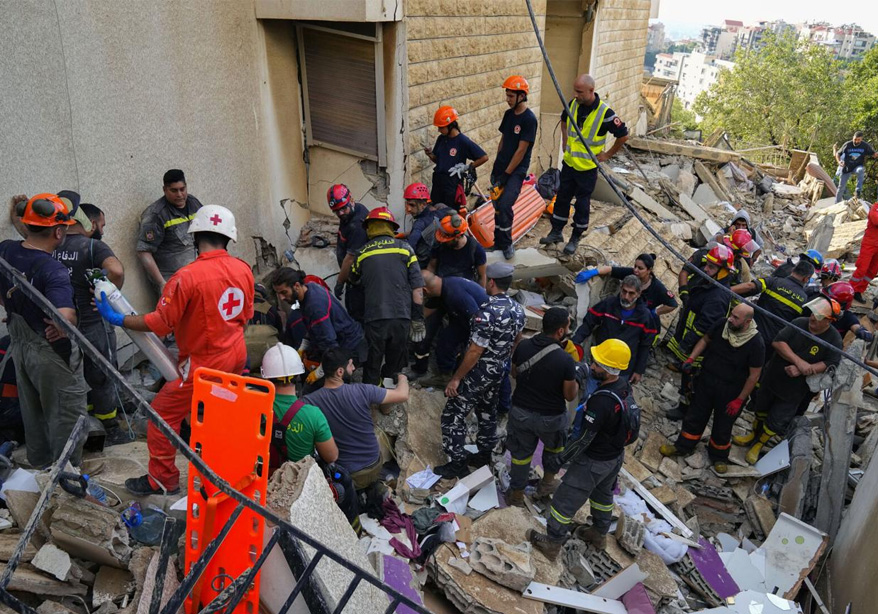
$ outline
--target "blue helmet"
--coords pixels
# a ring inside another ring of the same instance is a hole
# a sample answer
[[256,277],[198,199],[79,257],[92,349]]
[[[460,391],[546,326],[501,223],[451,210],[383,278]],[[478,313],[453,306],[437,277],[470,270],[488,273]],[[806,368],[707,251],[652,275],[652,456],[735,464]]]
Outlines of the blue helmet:
[[816,270],[820,270],[824,263],[824,259],[821,253],[814,249],[808,249],[807,251],[800,254],[800,259],[803,259],[809,262],[814,266]]

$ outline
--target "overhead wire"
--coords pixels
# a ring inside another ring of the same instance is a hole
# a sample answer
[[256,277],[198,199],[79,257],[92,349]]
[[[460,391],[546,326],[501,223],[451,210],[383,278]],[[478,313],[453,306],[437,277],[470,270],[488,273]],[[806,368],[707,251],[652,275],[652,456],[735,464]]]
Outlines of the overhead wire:
[[[688,260],[669,243],[645,218],[619,189],[595,155],[581,131],[576,121],[568,122],[573,128],[600,175],[604,178],[615,195],[631,213],[657,241],[685,266]],[[529,17],[547,70],[549,74],[562,107],[566,109],[568,105],[553,68],[541,35],[531,0],[524,0],[527,6]],[[753,309],[776,323],[787,326],[790,322],[739,295],[697,267],[692,267],[694,274],[711,284],[719,288],[730,297],[751,305]],[[836,347],[804,329],[797,329],[797,333],[850,361],[878,378],[878,370],[869,366],[862,360]]]

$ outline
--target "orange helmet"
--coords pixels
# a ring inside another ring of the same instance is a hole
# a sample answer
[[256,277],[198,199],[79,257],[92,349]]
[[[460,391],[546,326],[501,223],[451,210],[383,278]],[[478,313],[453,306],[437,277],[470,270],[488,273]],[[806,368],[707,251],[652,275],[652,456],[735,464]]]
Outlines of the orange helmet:
[[405,188],[403,196],[405,200],[429,200],[430,196],[430,193],[426,185],[422,183],[412,183]]
[[54,194],[48,193],[41,193],[30,198],[27,202],[20,220],[25,224],[34,226],[49,227],[60,225],[71,225],[75,223],[67,206],[61,198]]
[[371,210],[363,222],[363,227],[367,226],[370,221],[383,221],[388,222],[393,225],[395,230],[399,229],[399,225],[396,221],[393,215],[387,207],[378,207]]
[[435,233],[435,239],[442,243],[450,242],[459,236],[464,235],[468,230],[468,224],[465,218],[456,213],[452,213],[443,217],[440,221],[439,226]]
[[706,261],[733,272],[735,270],[734,263],[734,254],[731,248],[725,245],[715,245],[708,253],[705,257]]
[[440,106],[434,115],[433,122],[434,126],[439,127],[444,127],[449,125],[457,120],[459,116],[456,110],[452,106]]
[[505,80],[502,86],[504,89],[516,91],[521,91],[528,95],[529,91],[529,82],[522,76],[516,75],[512,75]]

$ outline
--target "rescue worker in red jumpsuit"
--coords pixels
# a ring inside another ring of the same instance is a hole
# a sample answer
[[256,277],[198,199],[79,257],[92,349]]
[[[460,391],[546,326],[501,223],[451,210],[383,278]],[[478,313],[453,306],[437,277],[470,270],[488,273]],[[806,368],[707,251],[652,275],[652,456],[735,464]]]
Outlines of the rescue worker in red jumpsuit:
[[[233,214],[223,206],[207,205],[197,211],[188,231],[193,234],[198,256],[194,262],[180,269],[168,280],[155,310],[145,315],[125,315],[117,313],[106,301],[105,295],[95,302],[102,316],[112,324],[136,331],[151,332],[163,337],[173,333],[179,346],[181,378],[166,383],[153,400],[153,408],[175,431],[179,431],[182,422],[191,412],[194,372],[199,366],[236,374],[243,373],[247,356],[244,335],[245,325],[254,313],[254,279],[247,263],[228,254],[226,250],[229,240],[236,241],[237,233]],[[180,476],[174,462],[176,451],[173,444],[150,422],[147,435],[149,462],[148,474],[126,480],[125,488],[136,496],[178,492]]]
[[856,269],[850,280],[855,292],[854,299],[861,303],[865,302],[862,294],[867,288],[870,282],[878,273],[878,202],[875,202],[870,209],[865,234],[862,240],[860,252],[856,262]]

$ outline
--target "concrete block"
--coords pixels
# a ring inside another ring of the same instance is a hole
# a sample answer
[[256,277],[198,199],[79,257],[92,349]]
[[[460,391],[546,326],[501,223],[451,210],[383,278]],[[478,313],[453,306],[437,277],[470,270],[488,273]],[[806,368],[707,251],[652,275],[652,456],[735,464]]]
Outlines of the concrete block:
[[645,531],[645,527],[644,523],[632,517],[622,514],[617,522],[615,534],[617,540],[622,547],[632,555],[637,556],[640,552],[643,546]]
[[534,578],[535,572],[531,559],[532,555],[532,545],[528,542],[512,545],[497,539],[489,538],[480,538],[473,541],[469,565],[476,571],[497,582],[502,585],[517,591],[523,591]]
[[688,223],[682,222],[673,223],[669,225],[671,231],[674,235],[682,240],[687,241],[691,240],[693,236],[692,228]]
[[92,595],[92,605],[97,608],[108,602],[121,601],[124,596],[134,591],[135,585],[133,577],[129,571],[106,566],[101,566],[96,575]]
[[697,204],[701,206],[707,206],[715,204],[719,202],[719,199],[711,187],[705,183],[701,183],[696,189],[691,199]]
[[[292,524],[323,544],[367,571],[374,573],[368,558],[359,545],[357,535],[335,502],[322,471],[311,457],[297,463],[286,463],[272,476],[267,489],[266,504],[280,515],[287,517]],[[330,608],[334,610],[354,575],[331,560],[323,559],[317,566],[314,573],[326,589],[325,595]],[[383,613],[387,606],[385,594],[370,584],[361,583],[351,597],[347,607],[359,614]],[[310,560],[316,552],[312,547],[304,546],[305,556]]]
[[13,519],[18,527],[23,528],[27,523],[35,508],[39,498],[39,493],[27,491],[13,490],[8,490],[4,492],[6,499],[6,504]]
[[124,568],[131,556],[128,533],[118,513],[112,509],[80,499],[68,499],[56,508],[52,516],[50,529],[53,541],[70,554],[75,557],[114,567]]
[[[74,595],[85,596],[88,587],[82,584],[73,584],[65,582],[60,582],[43,574],[28,564],[22,564],[15,571],[6,589],[10,591],[21,591],[43,596],[65,596]],[[0,564],[0,574],[4,573],[6,566]]]
[[496,262],[507,262],[515,267],[513,274],[513,280],[560,275],[564,275],[570,272],[568,268],[557,260],[540,252],[535,247],[516,250],[513,260],[505,261],[501,252],[496,251],[487,253],[487,265]]
[[680,175],[681,169],[679,165],[675,164],[672,164],[662,167],[661,172],[665,175],[672,181],[676,181]]
[[717,233],[722,232],[722,228],[711,219],[708,219],[699,226],[694,238],[697,245],[702,246],[713,240]]
[[49,543],[42,546],[32,561],[32,565],[36,568],[56,578],[61,581],[67,580],[70,574],[72,564],[68,553],[60,549],[53,544]]
[[636,203],[659,217],[660,219],[664,220],[679,221],[679,217],[675,214],[656,201],[640,188],[634,187],[629,194],[629,198]]
[[59,602],[50,600],[46,600],[35,609],[38,614],[78,614],[75,612],[67,608]]
[[650,431],[639,455],[638,460],[651,471],[656,472],[664,459],[664,457],[660,454],[659,449],[661,445],[669,443],[666,437],[656,431]]
[[672,458],[663,458],[659,467],[659,472],[678,483],[682,481],[681,469],[677,460]]
[[[17,547],[20,536],[20,532],[6,532],[0,533],[0,561],[8,561]],[[32,544],[28,544],[22,553],[21,562],[30,562],[36,554],[37,550]]]

